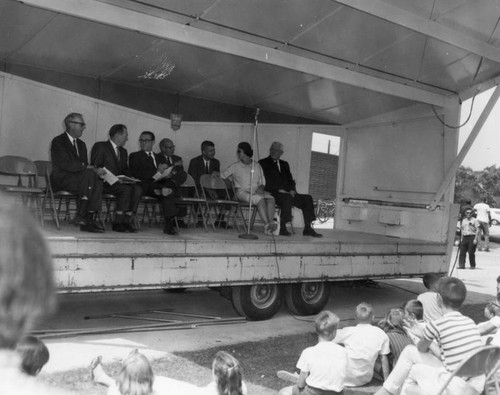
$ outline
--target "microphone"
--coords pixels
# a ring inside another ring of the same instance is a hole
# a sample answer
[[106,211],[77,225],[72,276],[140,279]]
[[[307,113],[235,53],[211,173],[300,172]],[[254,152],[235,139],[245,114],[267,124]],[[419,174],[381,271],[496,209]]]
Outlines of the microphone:
[[260,112],[260,108],[256,108],[255,113],[255,120],[257,120],[257,118]]

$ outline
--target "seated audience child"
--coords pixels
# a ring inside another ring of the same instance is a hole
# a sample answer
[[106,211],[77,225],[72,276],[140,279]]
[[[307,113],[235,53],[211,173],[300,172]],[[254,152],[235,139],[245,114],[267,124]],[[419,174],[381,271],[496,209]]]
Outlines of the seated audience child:
[[212,365],[212,373],[214,381],[204,388],[202,388],[200,394],[207,395],[247,395],[247,389],[242,380],[242,370],[238,360],[228,353],[224,351],[218,351],[214,359]]
[[[393,370],[376,395],[397,394],[401,388],[401,394],[419,393],[424,394],[432,394],[443,384],[464,358],[482,346],[479,330],[471,319],[462,315],[458,310],[466,298],[466,287],[461,280],[451,277],[445,277],[439,281],[438,291],[440,296],[438,301],[443,310],[443,317],[427,324],[422,334],[422,338],[416,347],[411,345],[405,348]],[[451,381],[447,394],[480,393],[484,389],[484,375],[465,379],[456,375]],[[428,352],[431,344],[436,339],[442,356],[438,359]]]
[[407,301],[403,306],[404,314],[404,329],[416,346],[420,340],[423,331],[425,327],[425,323],[423,320],[423,306],[421,302],[416,299],[412,299]]
[[373,316],[372,305],[365,303],[361,303],[356,308],[356,317],[358,324],[353,327],[347,327],[339,330],[334,340],[336,343],[341,344],[346,348],[348,359],[348,368],[345,382],[345,386],[351,387],[364,385],[368,383],[372,380],[376,360],[380,355],[384,380],[389,375],[389,365],[388,356],[390,352],[390,348],[389,339],[386,333],[378,327],[372,325]]
[[496,299],[493,300],[487,304],[484,311],[484,315],[488,320],[492,318],[496,315],[496,311],[500,306],[500,276],[498,276],[496,280],[497,284],[496,285]]
[[35,377],[42,369],[49,359],[49,352],[45,344],[39,338],[32,336],[25,336],[16,344],[16,351],[21,357],[21,368],[24,373]]
[[299,376],[295,378],[296,385],[283,388],[278,395],[327,395],[339,394],[343,392],[347,366],[347,353],[345,349],[332,341],[335,337],[338,327],[339,319],[336,315],[329,311],[324,311],[319,314],[315,320],[315,330],[318,337],[318,342],[315,346],[304,349],[297,363],[297,367],[300,371]]
[[438,304],[437,299],[438,299],[437,286],[441,276],[437,274],[425,274],[423,277],[423,283],[427,290],[427,291],[419,295],[418,295],[417,299],[422,303],[423,307],[423,319],[426,323],[442,317],[442,310]]
[[136,349],[129,354],[123,362],[121,369],[116,379],[111,378],[104,370],[101,362],[103,357],[99,356],[91,362],[91,378],[97,383],[108,387],[107,391],[107,395],[140,395],[173,394],[189,394],[198,393],[199,388],[191,384],[161,376],[155,376],[148,358],[142,354]]
[[[406,346],[413,343],[412,339],[408,335],[405,331],[404,326],[404,316],[405,314],[403,310],[399,308],[394,308],[389,311],[384,319],[380,321],[378,325],[387,335],[389,339],[390,350],[389,359],[389,365],[391,369],[397,362],[401,353]],[[381,374],[381,366],[377,364],[375,369],[377,373]]]

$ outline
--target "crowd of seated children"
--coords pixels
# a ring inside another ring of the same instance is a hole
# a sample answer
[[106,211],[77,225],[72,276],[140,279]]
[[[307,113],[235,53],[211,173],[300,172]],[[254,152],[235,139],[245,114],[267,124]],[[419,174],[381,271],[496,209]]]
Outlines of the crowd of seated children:
[[427,291],[418,295],[417,300],[421,302],[423,306],[423,319],[426,323],[442,317],[442,310],[438,303],[438,296],[437,287],[441,276],[437,274],[432,273],[430,274],[425,274],[423,277],[423,283],[427,290]]
[[339,318],[330,311],[324,311],[319,314],[315,320],[315,329],[318,339],[318,343],[314,346],[304,349],[301,354],[296,366],[300,372],[295,385],[286,387],[279,391],[279,395],[330,395],[343,393],[347,368],[347,351],[341,346],[332,341],[336,335],[339,322]]
[[238,361],[229,353],[220,350],[216,355],[212,365],[213,381],[205,387],[201,388],[186,382],[162,376],[155,376],[148,358],[137,350],[133,350],[124,360],[116,379],[109,376],[105,371],[102,365],[102,357],[98,356],[91,362],[91,378],[97,383],[107,387],[107,395],[147,395],[170,394],[217,395],[247,395],[246,385],[242,381],[242,371]]
[[337,335],[334,339],[335,342],[344,346],[347,352],[348,358],[348,368],[345,382],[345,386],[350,387],[361,386],[369,383],[372,379],[376,360],[380,357],[382,368],[383,378],[386,379],[389,373],[389,363],[388,356],[390,353],[390,345],[389,338],[385,332],[378,327],[372,325],[373,317],[373,310],[371,305],[367,303],[360,303],[356,308],[355,313],[357,324],[356,326],[346,327],[337,331]]
[[[482,346],[479,329],[472,319],[464,316],[458,311],[466,296],[466,287],[461,280],[451,277],[444,277],[439,281],[438,288],[439,297],[438,302],[444,312],[442,317],[427,324],[421,335],[421,339],[417,346],[409,345],[403,350],[397,363],[388,378],[384,381],[383,386],[375,395],[396,394],[400,392],[403,395],[414,393],[433,393],[447,379],[462,360]],[[449,385],[448,394],[474,393],[480,394],[484,387],[484,375],[470,378],[467,382],[462,377],[454,376]],[[437,342],[440,352],[440,358],[435,357],[429,350],[433,341]]]

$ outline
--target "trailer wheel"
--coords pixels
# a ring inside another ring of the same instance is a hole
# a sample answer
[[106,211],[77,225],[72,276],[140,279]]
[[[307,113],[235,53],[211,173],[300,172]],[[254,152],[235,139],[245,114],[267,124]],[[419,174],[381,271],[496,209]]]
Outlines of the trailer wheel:
[[325,306],[329,300],[330,292],[329,284],[325,282],[307,282],[303,283],[287,284],[285,291],[285,299],[288,308],[292,314],[301,315],[311,315],[319,313]]
[[234,308],[240,315],[244,316],[248,319],[254,321],[265,320],[271,318],[280,308],[282,300],[282,292],[281,287],[277,284],[255,284],[257,285],[239,286],[232,287],[232,300]]

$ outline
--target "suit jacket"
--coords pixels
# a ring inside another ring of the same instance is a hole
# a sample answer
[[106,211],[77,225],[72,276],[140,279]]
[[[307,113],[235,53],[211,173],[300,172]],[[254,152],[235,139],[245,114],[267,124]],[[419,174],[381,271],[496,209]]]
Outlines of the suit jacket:
[[79,139],[77,139],[78,155],[66,132],[65,132],[53,138],[51,145],[51,160],[53,165],[53,169],[51,175],[51,180],[55,190],[62,189],[58,186],[64,183],[64,179],[77,176],[81,176],[85,170],[88,164],[87,149],[85,143]]
[[[190,160],[188,172],[193,178],[197,186],[198,190],[200,190],[200,177],[204,174],[206,174],[205,164],[202,154]],[[219,160],[215,159],[210,160],[209,165],[209,172],[210,174],[215,171],[220,172],[220,164]]]
[[130,173],[128,165],[128,154],[126,149],[122,147],[118,147],[120,155],[119,160],[116,154],[112,143],[109,141],[96,142],[92,148],[91,153],[91,164],[97,167],[105,167],[115,175],[126,175],[130,176]]
[[265,189],[271,193],[278,193],[278,190],[281,189],[287,191],[296,191],[296,185],[292,175],[290,169],[288,162],[281,160],[279,162],[281,173],[278,169],[278,166],[269,155],[268,157],[260,160],[259,163],[264,171],[264,175],[266,179],[266,185]]
[[[139,179],[144,182],[153,182],[152,177],[157,173],[157,168],[154,164],[150,159],[148,154],[142,150],[130,154],[129,161],[129,166],[132,176]],[[165,162],[164,156],[159,154],[153,153],[157,165]]]

